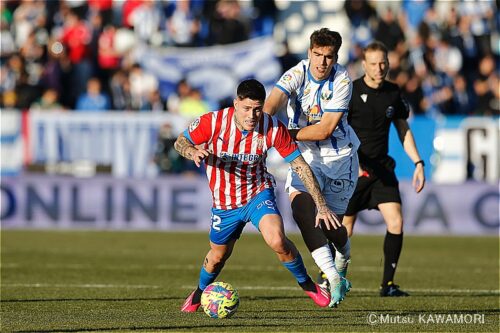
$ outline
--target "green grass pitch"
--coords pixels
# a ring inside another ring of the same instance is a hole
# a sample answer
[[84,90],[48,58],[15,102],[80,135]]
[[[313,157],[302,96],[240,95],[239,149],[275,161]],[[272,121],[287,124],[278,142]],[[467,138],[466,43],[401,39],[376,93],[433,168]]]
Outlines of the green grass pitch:
[[[208,318],[202,311],[188,315],[179,311],[182,301],[196,285],[200,266],[208,248],[208,235],[199,233],[65,231],[64,231],[25,231],[3,230],[1,234],[1,332],[128,332],[132,331],[153,332],[203,332],[354,332],[499,332],[499,237],[406,237],[395,281],[412,294],[410,298],[378,298],[378,287],[381,278],[383,236],[353,236],[352,241],[352,262],[348,274],[354,288],[338,309],[318,308],[305,295],[258,234],[244,233],[218,280],[229,282],[240,292],[240,306],[233,318],[220,320]],[[299,235],[291,235],[292,239],[299,247],[310,274],[315,278],[317,270]]]

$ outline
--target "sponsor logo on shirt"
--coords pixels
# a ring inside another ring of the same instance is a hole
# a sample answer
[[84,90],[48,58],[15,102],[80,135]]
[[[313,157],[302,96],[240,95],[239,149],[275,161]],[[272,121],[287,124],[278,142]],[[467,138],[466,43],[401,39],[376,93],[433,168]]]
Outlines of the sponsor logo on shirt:
[[261,159],[261,155],[255,154],[249,154],[235,153],[221,152],[220,158],[225,162],[256,162],[260,160]]
[[318,105],[315,105],[307,111],[303,112],[308,116],[308,121],[310,122],[314,121],[318,121],[321,119],[322,113]]
[[360,95],[360,96],[364,103],[366,103],[368,95],[367,94],[364,94]]

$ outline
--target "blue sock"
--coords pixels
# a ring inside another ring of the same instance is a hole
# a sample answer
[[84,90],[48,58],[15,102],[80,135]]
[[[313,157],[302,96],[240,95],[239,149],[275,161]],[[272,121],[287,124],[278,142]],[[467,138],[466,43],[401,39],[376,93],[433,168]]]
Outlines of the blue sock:
[[203,290],[210,284],[215,281],[216,277],[218,276],[219,272],[210,273],[205,270],[204,267],[202,267],[200,272],[199,279],[199,287],[202,291]]
[[295,277],[298,283],[302,283],[306,282],[309,278],[307,272],[302,259],[300,253],[298,253],[296,258],[293,260],[289,262],[282,262],[282,263]]

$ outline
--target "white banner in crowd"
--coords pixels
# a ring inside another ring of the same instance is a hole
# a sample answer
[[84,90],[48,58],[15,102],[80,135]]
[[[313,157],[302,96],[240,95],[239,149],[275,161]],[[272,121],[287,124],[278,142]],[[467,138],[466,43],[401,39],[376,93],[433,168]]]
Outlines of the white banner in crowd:
[[90,161],[99,164],[112,166],[112,174],[117,177],[146,177],[150,175],[156,176],[156,167],[152,161],[157,144],[158,137],[161,126],[165,124],[170,124],[172,131],[172,135],[176,136],[187,127],[188,121],[181,116],[165,113],[144,113],[110,112],[101,113],[31,112],[30,117],[30,149],[32,156],[32,163],[48,164],[62,162]]
[[188,48],[156,48],[144,45],[136,50],[135,57],[144,69],[153,74],[159,79],[162,96],[165,96],[174,91],[178,82],[185,77],[192,86],[202,89],[204,97],[215,102],[228,98],[234,98],[236,88],[241,79],[254,78],[265,84],[267,90],[271,88],[281,74],[281,67],[275,56],[275,43],[272,37],[262,37],[235,44],[206,47]]
[[[3,178],[1,184],[1,228],[53,228],[139,230],[208,230],[210,222],[211,197],[205,177],[162,177],[150,180],[126,179],[121,180],[113,177],[96,177],[87,179],[67,177],[33,176],[25,176],[14,178]],[[401,187],[404,204],[405,234],[460,235],[498,235],[499,227],[499,195],[498,186],[485,183],[467,183],[460,185],[440,185],[428,184],[421,194],[416,195],[408,182],[402,182]],[[380,215],[375,211],[361,213],[355,227],[356,233],[385,233],[385,226]],[[279,207],[284,217],[286,230],[292,232],[298,232],[291,215],[289,201],[283,189],[283,184],[279,184],[277,193]],[[246,229],[255,231],[251,225]]]

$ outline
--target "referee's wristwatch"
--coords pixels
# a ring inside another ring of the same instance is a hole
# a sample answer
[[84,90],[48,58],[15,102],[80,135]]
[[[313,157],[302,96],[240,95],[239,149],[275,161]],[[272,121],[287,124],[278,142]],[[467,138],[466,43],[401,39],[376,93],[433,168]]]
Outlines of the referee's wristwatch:
[[422,167],[425,167],[425,162],[422,160],[420,160],[414,163],[415,167],[419,164],[422,164]]

